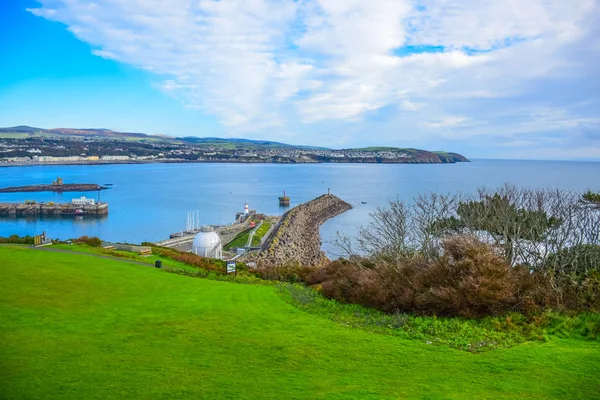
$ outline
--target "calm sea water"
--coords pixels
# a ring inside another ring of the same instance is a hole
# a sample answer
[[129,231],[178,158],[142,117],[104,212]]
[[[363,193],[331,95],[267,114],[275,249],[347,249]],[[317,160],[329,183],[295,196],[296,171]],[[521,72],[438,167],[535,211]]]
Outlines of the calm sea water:
[[[185,229],[187,211],[199,210],[201,224],[227,224],[233,222],[236,211],[242,211],[245,202],[261,213],[276,215],[286,211],[278,206],[278,197],[286,190],[294,206],[327,192],[330,187],[331,192],[354,205],[354,209],[327,222],[321,229],[324,249],[331,255],[335,255],[335,248],[331,243],[338,231],[354,234],[358,225],[369,223],[369,214],[377,206],[397,198],[409,201],[418,193],[433,191],[445,193],[459,191],[470,194],[480,187],[495,187],[507,182],[519,186],[600,191],[600,163],[585,162],[476,160],[470,163],[418,165],[334,164],[294,165],[272,164],[167,164],[72,166],[45,166],[0,168],[0,187],[49,183],[59,175],[67,183],[84,183],[113,184],[112,189],[101,192],[101,200],[109,203],[109,216],[105,218],[0,218],[0,236],[37,234],[44,230],[53,238],[67,239],[84,235],[97,236],[109,241],[125,241],[135,243],[165,239],[172,233]],[[68,202],[73,198],[83,196],[97,198],[96,192],[62,194],[41,192],[37,193],[0,193],[0,202],[21,202],[25,200]]]

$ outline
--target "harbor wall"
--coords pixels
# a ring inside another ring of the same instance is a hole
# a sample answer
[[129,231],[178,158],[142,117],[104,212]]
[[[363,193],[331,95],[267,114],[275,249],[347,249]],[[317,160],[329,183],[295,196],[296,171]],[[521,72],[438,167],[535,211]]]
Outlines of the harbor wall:
[[91,205],[77,205],[69,203],[55,204],[45,204],[5,203],[0,203],[0,216],[40,216],[44,215],[55,216],[67,215],[65,216],[75,215],[76,210],[80,210],[84,211],[86,216],[104,216],[108,215],[108,204],[104,203]]
[[265,244],[257,259],[259,265],[279,266],[288,263],[298,263],[303,266],[319,266],[328,261],[325,254],[321,249],[321,239],[319,233],[319,228],[325,221],[353,208],[350,204],[331,194],[327,194],[293,208],[286,213]]

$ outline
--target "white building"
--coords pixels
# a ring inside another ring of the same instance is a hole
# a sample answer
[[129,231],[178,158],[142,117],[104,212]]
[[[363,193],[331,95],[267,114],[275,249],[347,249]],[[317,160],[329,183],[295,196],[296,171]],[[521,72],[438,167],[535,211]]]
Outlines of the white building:
[[101,157],[102,160],[113,161],[125,161],[130,160],[130,157],[125,155],[106,155]]
[[209,227],[202,227],[200,232],[196,235],[193,241],[192,248],[192,252],[197,255],[210,258],[222,259],[222,245],[221,241],[220,236]]
[[76,199],[72,199],[72,204],[77,205],[95,205],[95,201],[94,199],[90,199],[83,196],[80,198]]

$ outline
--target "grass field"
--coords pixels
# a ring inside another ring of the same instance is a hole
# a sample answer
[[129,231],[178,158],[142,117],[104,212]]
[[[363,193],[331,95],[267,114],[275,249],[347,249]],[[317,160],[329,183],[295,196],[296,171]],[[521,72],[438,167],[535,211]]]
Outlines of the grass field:
[[306,313],[285,302],[271,286],[234,284],[186,277],[123,261],[108,260],[90,256],[47,252],[15,246],[0,246],[0,398],[5,399],[324,399],[527,399],[600,399],[600,344],[596,341],[553,339],[546,343],[528,343],[511,348],[475,354],[343,326],[320,316]]
[[261,241],[261,240],[268,231],[272,225],[272,223],[268,220],[264,220],[262,224],[256,231],[252,239],[252,246],[259,246]]
[[254,228],[244,230],[237,235],[228,243],[222,248],[227,251],[233,248],[241,247],[245,247],[247,245],[250,233]]

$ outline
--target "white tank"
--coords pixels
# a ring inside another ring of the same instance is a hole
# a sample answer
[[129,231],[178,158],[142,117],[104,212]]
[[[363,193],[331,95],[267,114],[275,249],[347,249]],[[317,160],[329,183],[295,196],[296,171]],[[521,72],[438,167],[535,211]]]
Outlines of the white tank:
[[218,234],[208,227],[202,227],[200,232],[196,235],[193,241],[192,248],[192,252],[197,255],[210,258],[222,259],[222,245],[220,237]]

